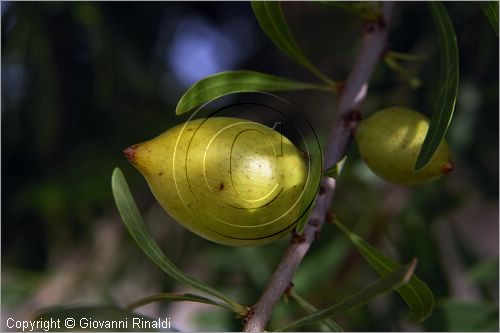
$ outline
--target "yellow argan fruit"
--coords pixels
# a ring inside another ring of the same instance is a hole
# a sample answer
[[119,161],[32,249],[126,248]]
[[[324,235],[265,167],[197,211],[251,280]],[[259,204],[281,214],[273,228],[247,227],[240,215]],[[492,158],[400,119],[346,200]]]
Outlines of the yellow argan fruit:
[[427,165],[415,172],[414,167],[429,127],[429,119],[419,112],[403,107],[390,107],[377,112],[361,122],[358,127],[356,137],[360,154],[371,170],[382,178],[390,182],[403,185],[419,185],[433,181],[452,171],[453,167],[448,146],[445,140],[441,142],[437,150]]
[[264,125],[249,120],[225,117],[214,117],[203,119],[199,119],[175,126],[152,140],[131,146],[125,150],[126,157],[145,177],[155,197],[168,214],[191,231],[209,240],[222,244],[233,246],[259,245],[271,242],[289,233],[302,213],[302,204],[304,188],[308,179],[308,167],[303,156],[293,143],[280,133]]

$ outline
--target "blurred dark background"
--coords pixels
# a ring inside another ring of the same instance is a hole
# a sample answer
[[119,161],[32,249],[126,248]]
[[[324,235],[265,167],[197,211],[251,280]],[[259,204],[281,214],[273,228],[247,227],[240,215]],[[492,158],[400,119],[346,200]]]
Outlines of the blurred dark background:
[[[249,305],[255,302],[286,246],[288,238],[261,248],[229,248],[213,244],[185,231],[160,209],[139,173],[128,164],[121,151],[127,146],[151,138],[183,120],[173,113],[181,94],[192,84],[207,75],[226,70],[249,69],[312,82],[313,76],[284,56],[259,29],[248,2],[121,3],[109,2],[1,2],[2,164],[2,316],[26,319],[39,309],[58,304],[117,304],[122,307],[141,297],[160,292],[180,292],[188,289],[173,282],[143,255],[121,224],[112,197],[109,180],[114,166],[122,167],[147,223],[164,251],[180,268]],[[333,205],[336,215],[372,244],[403,263],[416,255],[419,260],[417,275],[429,284],[436,297],[436,309],[429,319],[419,324],[412,321],[397,294],[386,295],[359,309],[336,318],[345,330],[498,330],[498,111],[498,39],[476,2],[446,2],[459,42],[460,68],[460,91],[455,115],[448,134],[456,168],[452,174],[434,183],[411,189],[388,184],[373,175],[361,161],[353,144]],[[364,109],[365,115],[387,106],[399,105],[414,108],[430,116],[436,96],[439,66],[436,32],[425,2],[397,3],[389,39],[390,50],[425,55],[425,61],[405,63],[405,67],[423,83],[419,89],[411,89],[402,77],[380,62],[372,81]],[[316,3],[295,2],[282,5],[291,29],[303,50],[320,69],[338,81],[346,77],[359,46],[363,20],[348,12]],[[321,309],[376,280],[376,275],[333,226],[327,225],[293,280],[300,294]],[[242,324],[227,312],[202,305],[187,303],[168,305],[155,303],[139,309],[150,316],[169,315],[178,330],[239,330]],[[312,122],[322,139],[327,134],[336,110],[336,98],[321,92],[281,93]],[[275,327],[304,313],[292,302],[279,304],[270,323]]]

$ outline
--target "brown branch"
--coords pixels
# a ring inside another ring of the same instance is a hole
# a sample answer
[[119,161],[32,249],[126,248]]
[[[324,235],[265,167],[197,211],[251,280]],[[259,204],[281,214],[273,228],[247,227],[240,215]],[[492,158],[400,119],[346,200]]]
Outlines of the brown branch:
[[[355,62],[341,92],[339,100],[339,111],[329,141],[325,156],[325,166],[331,166],[339,162],[346,153],[357,125],[361,118],[361,107],[367,92],[368,82],[376,65],[382,56],[386,48],[388,24],[391,16],[394,4],[390,2],[383,2],[382,17],[379,21],[366,23],[364,28],[362,45]],[[302,237],[293,237],[291,242],[284,254],[281,261],[270,279],[266,288],[258,301],[252,308],[249,315],[245,319],[244,331],[248,332],[255,331],[264,331],[275,305],[289,286],[295,272],[312,243],[316,239],[329,212],[335,189],[335,180],[326,176],[322,181],[322,188],[317,198]]]

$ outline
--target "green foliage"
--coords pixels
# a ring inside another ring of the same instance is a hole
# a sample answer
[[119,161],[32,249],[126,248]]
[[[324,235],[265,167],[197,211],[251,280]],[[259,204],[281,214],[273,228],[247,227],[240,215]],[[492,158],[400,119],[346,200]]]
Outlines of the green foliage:
[[415,167],[415,171],[423,168],[430,160],[436,151],[444,137],[453,116],[458,91],[459,77],[459,64],[457,40],[453,26],[444,6],[438,2],[428,2],[430,7],[433,19],[437,28],[440,53],[440,78],[438,95],[428,132],[416,162]]
[[131,311],[148,304],[155,302],[181,302],[185,301],[206,304],[216,306],[227,309],[229,309],[231,312],[233,309],[224,304],[219,303],[205,297],[193,294],[186,293],[186,294],[162,293],[150,296],[137,300],[127,306],[126,310]]
[[227,71],[208,76],[197,82],[184,93],[179,102],[176,109],[176,114],[181,115],[190,111],[203,104],[219,97],[233,93],[243,92],[266,91],[282,91],[305,90],[312,90],[333,91],[330,87],[309,83],[302,82],[253,71]]
[[277,330],[278,331],[284,331],[292,328],[296,328],[316,322],[339,314],[353,309],[366,303],[380,295],[396,289],[400,288],[410,281],[410,279],[416,266],[416,261],[415,259],[407,265],[399,267],[379,280],[373,283],[366,288],[362,290],[350,297],[342,301],[337,304],[322,310],[313,313],[295,321]]
[[[396,288],[397,291],[408,305],[416,321],[422,321],[428,317],[432,311],[434,304],[434,298],[432,292],[425,283],[415,276],[413,276],[406,285]],[[402,266],[392,259],[386,256],[371,246],[358,236],[350,231],[337,220],[336,224],[344,233],[348,237],[359,252],[376,271],[383,277],[393,274],[394,271],[401,269]]]
[[[318,326],[322,331],[329,332],[343,332],[342,328],[330,318],[325,318],[317,321]],[[304,299],[299,295],[297,293],[293,288],[290,293],[290,297],[296,301],[308,314],[312,314],[318,311],[315,307]]]
[[322,73],[311,63],[298,46],[290,31],[282,10],[280,2],[262,1],[252,1],[252,7],[255,15],[259,23],[261,28],[277,47],[290,58],[307,69],[330,86],[335,87],[336,84]]
[[[246,308],[211,287],[204,284],[186,275],[171,262],[165,255],[147,230],[143,220],[132,196],[123,174],[119,168],[115,168],[112,177],[112,188],[115,201],[123,221],[125,225],[136,242],[147,256],[166,273],[179,282],[183,283],[208,294],[214,296],[227,303],[227,306],[220,304],[241,315],[248,313]],[[191,294],[201,300],[203,297]]]
[[410,73],[393,57],[392,58],[390,53],[388,53],[384,58],[384,63],[391,69],[395,72],[399,74],[409,85],[411,88],[415,89],[419,88],[422,84],[421,80]]
[[399,61],[411,62],[424,60],[426,57],[422,55],[418,55],[402,53],[393,51],[389,51],[385,53],[383,59],[384,63],[392,70],[396,73],[400,75],[408,84],[411,88],[416,89],[421,87],[422,83],[421,79],[417,77],[413,74],[408,71]]
[[499,37],[499,2],[498,0],[496,1],[481,1],[480,4],[482,9],[497,37]]
[[344,165],[347,159],[347,156],[344,157],[344,158],[333,166],[324,171],[323,175],[329,177],[333,177],[331,178],[337,179],[342,171]]

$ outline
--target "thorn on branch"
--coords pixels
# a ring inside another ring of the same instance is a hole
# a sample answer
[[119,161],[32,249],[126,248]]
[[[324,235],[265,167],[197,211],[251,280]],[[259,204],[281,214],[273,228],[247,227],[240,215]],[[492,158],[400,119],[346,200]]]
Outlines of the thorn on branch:
[[360,122],[362,118],[362,114],[360,110],[354,109],[350,109],[342,118],[342,125],[350,131],[352,135],[355,135],[356,130],[359,122]]
[[372,33],[376,31],[384,30],[385,29],[387,25],[385,20],[381,17],[377,20],[367,21],[364,26],[364,32],[367,33]]
[[375,31],[376,27],[376,22],[372,21],[368,21],[370,22],[366,22],[363,29],[365,33],[371,33]]
[[304,241],[306,240],[304,235],[300,235],[298,234],[294,231],[291,241],[291,243],[295,243],[298,244],[306,242]]
[[254,314],[255,312],[253,308],[253,307],[249,309],[247,313],[242,319],[243,324],[249,323],[248,322]]
[[294,283],[293,282],[289,282],[289,284],[285,290],[284,293],[284,295],[289,296],[289,295],[291,291],[294,286]]
[[328,211],[326,215],[326,221],[330,224],[334,224],[335,218],[335,214],[331,212],[333,211]]
[[345,83],[343,80],[342,82],[338,82],[337,85],[337,95],[340,100],[341,96],[343,93],[345,89]]

